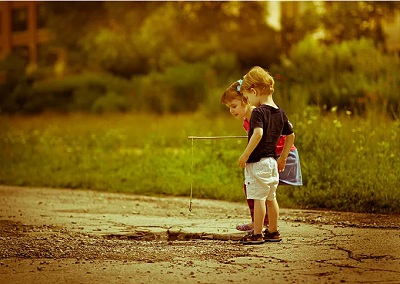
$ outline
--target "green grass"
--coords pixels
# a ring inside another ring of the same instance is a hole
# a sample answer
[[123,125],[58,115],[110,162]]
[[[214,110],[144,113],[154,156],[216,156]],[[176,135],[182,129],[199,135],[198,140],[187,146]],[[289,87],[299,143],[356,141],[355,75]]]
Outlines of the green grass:
[[[0,184],[14,185],[77,188],[155,195],[189,196],[191,181],[193,185],[193,196],[197,198],[208,198],[244,202],[243,185],[243,172],[238,166],[238,158],[246,144],[246,139],[214,140],[194,140],[193,170],[191,175],[191,141],[186,138],[190,135],[206,136],[217,135],[245,135],[240,122],[232,118],[228,113],[207,119],[202,113],[160,116],[131,114],[107,114],[100,116],[81,114],[60,115],[48,114],[37,116],[0,116]],[[282,207],[334,209],[348,211],[392,213],[399,212],[400,204],[399,178],[400,174],[400,126],[399,122],[387,120],[381,115],[362,118],[333,113],[323,116],[315,109],[308,108],[298,113],[288,114],[295,128],[297,146],[300,154],[304,183],[304,187],[281,187],[278,191],[278,199]]]

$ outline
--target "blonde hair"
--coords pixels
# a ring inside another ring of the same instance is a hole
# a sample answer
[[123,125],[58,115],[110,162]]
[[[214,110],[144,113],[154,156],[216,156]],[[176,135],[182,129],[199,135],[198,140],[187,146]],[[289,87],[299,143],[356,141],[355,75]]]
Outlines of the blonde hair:
[[273,78],[268,71],[258,66],[253,66],[250,70],[243,78],[242,86],[241,87],[241,91],[245,90],[249,90],[251,88],[257,89],[260,93],[264,93],[266,90],[270,96],[272,94],[274,90],[274,80]]
[[234,100],[235,99],[241,100],[243,102],[241,103],[245,105],[249,104],[246,97],[245,97],[237,90],[239,85],[239,82],[237,81],[233,83],[226,89],[221,98],[221,103],[226,104]]

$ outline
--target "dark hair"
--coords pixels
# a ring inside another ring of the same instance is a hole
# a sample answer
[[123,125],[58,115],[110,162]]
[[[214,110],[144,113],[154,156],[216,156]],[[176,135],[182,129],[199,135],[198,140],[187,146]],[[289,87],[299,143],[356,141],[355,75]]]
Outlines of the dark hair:
[[244,104],[248,104],[248,102],[246,98],[238,91],[237,92],[238,85],[239,87],[239,82],[236,81],[233,83],[226,89],[221,98],[221,103],[226,104],[231,101],[235,99],[241,100]]

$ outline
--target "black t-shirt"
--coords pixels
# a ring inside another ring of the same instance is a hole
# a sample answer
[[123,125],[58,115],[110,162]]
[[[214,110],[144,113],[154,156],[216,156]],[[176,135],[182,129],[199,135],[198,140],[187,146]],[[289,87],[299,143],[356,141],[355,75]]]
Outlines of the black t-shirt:
[[252,163],[260,161],[263,157],[272,157],[277,158],[276,152],[275,150],[279,139],[281,135],[289,135],[293,133],[292,126],[283,110],[279,108],[277,109],[271,106],[267,105],[262,105],[255,108],[252,112],[250,122],[250,130],[248,133],[248,142],[253,134],[255,128],[263,128],[263,135],[260,141],[249,157],[247,163]]

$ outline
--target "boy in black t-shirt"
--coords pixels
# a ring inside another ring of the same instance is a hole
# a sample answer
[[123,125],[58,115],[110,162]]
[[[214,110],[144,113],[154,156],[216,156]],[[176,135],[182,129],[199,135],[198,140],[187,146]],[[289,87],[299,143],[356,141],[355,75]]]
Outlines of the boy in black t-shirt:
[[[256,106],[251,115],[247,146],[239,160],[240,167],[245,168],[245,182],[247,190],[247,199],[254,199],[254,230],[252,234],[244,237],[243,244],[260,244],[265,241],[272,242],[277,242],[282,240],[278,230],[279,206],[276,199],[276,191],[279,181],[279,176],[278,172],[284,169],[286,163],[286,159],[294,142],[294,135],[293,130],[283,110],[278,107],[273,100],[272,95],[274,91],[274,81],[268,72],[260,67],[256,66],[251,69],[243,78],[242,85],[240,91],[252,105]],[[278,159],[275,151],[280,135],[286,135],[287,142],[281,154]],[[266,211],[265,200],[268,204],[269,228],[264,233],[264,237],[262,231],[264,218]]]

